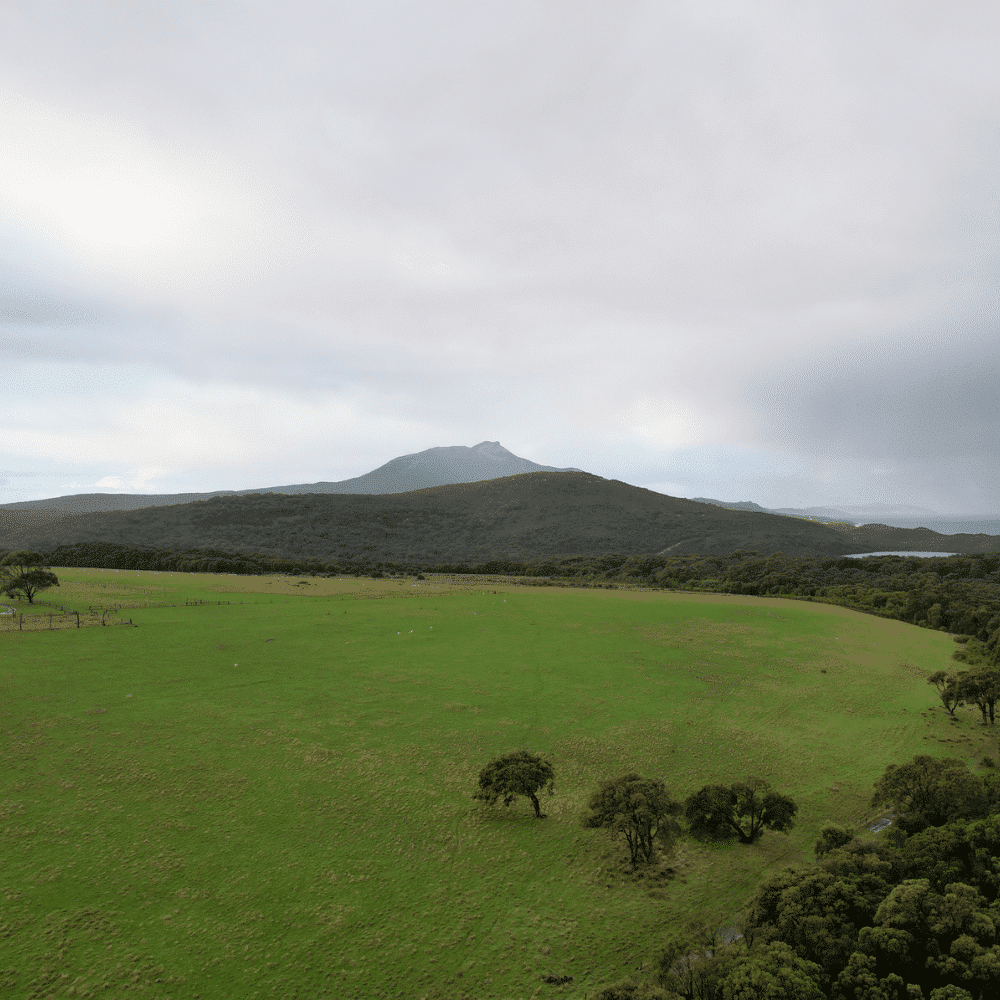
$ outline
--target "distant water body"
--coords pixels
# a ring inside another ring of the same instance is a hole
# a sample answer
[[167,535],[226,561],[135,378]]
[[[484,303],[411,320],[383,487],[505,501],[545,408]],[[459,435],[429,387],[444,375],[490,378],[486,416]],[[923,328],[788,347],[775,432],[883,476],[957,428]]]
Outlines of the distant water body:
[[878,519],[855,523],[882,523],[892,527],[912,529],[922,527],[932,530],[941,534],[957,534],[961,533],[972,534],[1000,535],[1000,519],[944,519],[888,518],[882,520]]
[[958,555],[958,553],[950,552],[907,551],[906,551],[882,551],[875,552],[851,554],[847,554],[845,558],[863,558],[871,556],[887,556],[926,557],[944,557]]

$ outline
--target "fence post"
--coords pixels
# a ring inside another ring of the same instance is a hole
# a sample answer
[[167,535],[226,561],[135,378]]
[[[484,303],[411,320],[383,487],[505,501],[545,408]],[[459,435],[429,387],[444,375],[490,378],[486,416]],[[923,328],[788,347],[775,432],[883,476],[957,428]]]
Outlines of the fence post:
[[80,626],[80,622],[79,611],[75,612],[76,616],[76,626],[79,630]]
[[50,620],[50,630],[54,629],[53,628],[52,619],[53,619],[53,615],[50,614],[49,616]]

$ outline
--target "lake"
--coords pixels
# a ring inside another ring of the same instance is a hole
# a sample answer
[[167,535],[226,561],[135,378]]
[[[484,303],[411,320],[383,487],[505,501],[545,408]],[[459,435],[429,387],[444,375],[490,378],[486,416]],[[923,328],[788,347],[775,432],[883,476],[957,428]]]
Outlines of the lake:
[[952,552],[907,551],[881,551],[879,552],[873,552],[853,554],[847,554],[845,558],[863,558],[871,556],[895,556],[918,557],[922,558],[927,557],[945,557],[959,554]]

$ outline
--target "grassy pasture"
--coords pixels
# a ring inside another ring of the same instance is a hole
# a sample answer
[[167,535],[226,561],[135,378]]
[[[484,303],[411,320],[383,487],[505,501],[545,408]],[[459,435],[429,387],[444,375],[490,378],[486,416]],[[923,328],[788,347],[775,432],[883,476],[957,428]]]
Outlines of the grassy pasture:
[[[66,605],[166,603],[180,606],[128,610],[137,626],[0,634],[0,839],[0,998],[84,996],[169,998],[338,997],[534,997],[546,971],[575,977],[561,992],[576,996],[655,959],[662,935],[695,910],[731,917],[769,869],[809,860],[822,823],[871,821],[866,798],[883,766],[925,751],[978,758],[989,739],[970,714],[950,724],[924,678],[946,664],[954,646],[946,635],[830,606],[776,599],[640,592],[555,590],[413,581],[296,580],[62,569],[60,590],[41,595]],[[629,770],[661,778],[681,797],[703,784],[760,772],[799,802],[799,824],[790,836],[769,834],[755,847],[680,844],[669,880],[634,879],[624,866],[625,849],[579,823],[595,783]],[[523,747],[549,755],[556,769],[556,795],[542,801],[549,819],[537,822],[527,801],[489,810],[470,800],[479,769],[494,753]],[[230,605],[182,606],[195,599],[233,601]]]

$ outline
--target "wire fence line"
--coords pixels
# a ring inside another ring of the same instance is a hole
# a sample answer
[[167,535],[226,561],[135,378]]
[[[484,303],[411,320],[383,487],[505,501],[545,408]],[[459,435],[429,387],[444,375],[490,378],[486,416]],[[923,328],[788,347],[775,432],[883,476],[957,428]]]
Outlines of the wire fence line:
[[51,631],[87,627],[132,624],[131,619],[125,620],[117,610],[107,609],[105,610],[90,610],[86,612],[68,611],[28,615],[21,613],[6,611],[0,614],[0,632],[18,632]]
[[208,601],[197,599],[179,604],[132,602],[88,606],[87,611],[67,610],[61,606],[46,602],[46,606],[60,609],[48,614],[20,614],[15,607],[0,604],[0,632],[52,631],[73,628],[134,624],[131,618],[125,619],[120,612],[127,610],[150,608],[221,606],[233,603],[228,601]]

